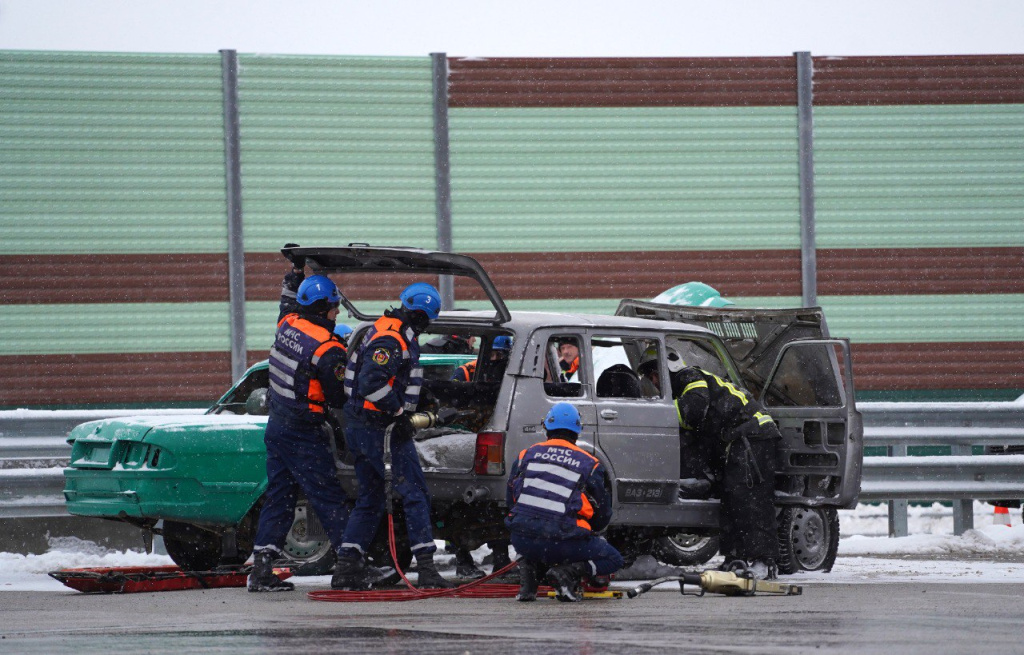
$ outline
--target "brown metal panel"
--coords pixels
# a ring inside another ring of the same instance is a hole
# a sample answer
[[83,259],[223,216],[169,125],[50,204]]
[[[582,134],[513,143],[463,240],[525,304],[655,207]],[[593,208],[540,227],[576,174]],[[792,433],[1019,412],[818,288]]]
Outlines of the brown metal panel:
[[[800,254],[798,250],[734,250],[718,251],[479,253],[472,254],[488,273],[505,300],[651,297],[675,285],[691,280],[700,280],[714,286],[727,296],[791,296],[800,294]],[[289,268],[278,253],[248,253],[246,257],[246,287],[248,300],[264,301],[279,299],[281,278]],[[404,286],[412,281],[409,276],[379,276],[351,275],[333,277],[347,295],[354,299],[395,299]],[[476,284],[467,280],[456,280],[456,297],[461,300],[486,300],[484,293]]]
[[856,387],[861,390],[907,391],[925,389],[1024,389],[1024,350],[1019,342],[958,342],[954,343],[908,343],[852,344],[852,356]]
[[0,305],[19,304],[153,302],[207,302],[228,301],[227,254],[203,254],[34,255],[0,255]]
[[211,403],[222,395],[230,385],[230,355],[226,352],[173,352],[169,353],[144,353],[0,356],[0,406],[189,402]]
[[1024,103],[1024,54],[958,56],[814,58],[814,102],[816,106],[835,105],[987,104]]
[[1024,293],[1024,248],[1009,247],[1001,248],[821,249],[817,251],[819,293],[825,295],[962,294],[986,293],[995,294]]
[[787,57],[760,58],[547,58],[449,59],[449,106],[454,107],[610,107],[633,106],[792,106],[796,104],[796,69],[794,59]]

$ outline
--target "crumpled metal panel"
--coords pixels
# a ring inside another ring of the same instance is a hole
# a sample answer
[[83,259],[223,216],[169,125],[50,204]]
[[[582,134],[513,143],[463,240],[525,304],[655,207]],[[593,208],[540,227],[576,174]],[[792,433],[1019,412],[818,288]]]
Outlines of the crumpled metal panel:
[[288,241],[306,245],[343,245],[351,242],[436,248],[432,75],[430,58],[318,57],[239,54],[239,100],[245,246],[248,251],[275,251]]
[[226,251],[223,124],[220,58],[216,55],[156,55],[25,52],[0,52],[0,186],[4,192],[0,210],[0,254],[105,253],[210,253]]

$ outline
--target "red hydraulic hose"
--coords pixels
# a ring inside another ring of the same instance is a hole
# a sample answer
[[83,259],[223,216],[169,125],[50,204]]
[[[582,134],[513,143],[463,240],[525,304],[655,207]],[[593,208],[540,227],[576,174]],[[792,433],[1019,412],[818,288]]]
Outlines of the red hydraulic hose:
[[513,598],[517,593],[520,585],[510,584],[493,584],[480,586],[517,566],[517,562],[513,562],[485,577],[452,589],[424,590],[416,588],[407,578],[398,563],[395,542],[393,518],[389,513],[388,518],[388,529],[390,552],[396,569],[408,589],[389,589],[358,591],[326,590],[308,592],[307,596],[312,600],[334,602],[401,602],[443,597],[466,598]]

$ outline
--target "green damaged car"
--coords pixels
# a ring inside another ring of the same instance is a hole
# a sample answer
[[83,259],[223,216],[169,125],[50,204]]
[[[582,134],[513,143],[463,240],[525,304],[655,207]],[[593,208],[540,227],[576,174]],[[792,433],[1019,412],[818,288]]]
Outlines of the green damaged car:
[[[262,497],[267,485],[264,438],[267,416],[268,363],[264,361],[251,367],[235,385],[204,414],[126,417],[88,422],[74,428],[67,439],[73,450],[65,476],[64,493],[69,514],[123,521],[162,535],[168,555],[185,570],[209,570],[219,565],[243,563],[251,553]],[[304,499],[300,498],[284,550],[288,563],[299,574],[315,575],[329,571],[335,555],[326,534]],[[423,354],[421,359],[427,379],[449,380],[457,367],[476,359],[475,355]]]

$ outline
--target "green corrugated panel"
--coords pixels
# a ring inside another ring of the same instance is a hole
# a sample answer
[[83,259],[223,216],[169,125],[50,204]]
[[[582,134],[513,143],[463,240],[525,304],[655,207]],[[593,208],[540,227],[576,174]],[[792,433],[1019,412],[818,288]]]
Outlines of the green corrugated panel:
[[825,311],[831,333],[864,343],[950,342],[989,342],[1024,341],[1024,294],[980,294],[976,295],[859,296],[828,296],[818,298]]
[[783,107],[717,108],[668,108],[553,108],[503,109],[455,108],[450,110],[454,247],[458,251],[476,252],[767,249],[799,248],[799,204],[796,109]]
[[433,120],[431,59],[427,58],[313,57],[240,55],[239,83],[245,244],[249,251],[273,251],[289,240],[304,244],[341,244],[352,242],[436,248]]
[[940,105],[852,107],[821,107],[815,109],[815,179],[817,246],[823,248],[886,247],[975,247],[1024,245],[1024,105]]
[[4,305],[0,305],[0,355],[21,355],[166,352],[226,352],[230,349],[229,326],[229,307],[227,303],[125,303],[120,304]]
[[218,55],[151,55],[25,52],[0,52],[0,234],[0,254],[225,252],[227,243],[221,74]]

